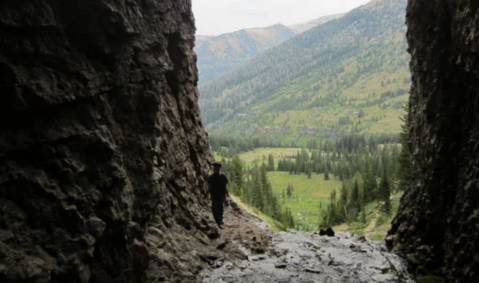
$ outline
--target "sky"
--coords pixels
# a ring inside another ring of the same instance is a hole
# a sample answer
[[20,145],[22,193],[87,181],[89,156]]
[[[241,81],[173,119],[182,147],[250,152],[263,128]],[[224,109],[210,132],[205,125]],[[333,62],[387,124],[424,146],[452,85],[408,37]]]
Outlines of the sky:
[[197,34],[204,35],[216,35],[231,32],[245,28],[270,26],[279,23],[290,25],[307,21],[323,16],[347,12],[370,1],[371,0],[192,0],[193,10],[196,20]]

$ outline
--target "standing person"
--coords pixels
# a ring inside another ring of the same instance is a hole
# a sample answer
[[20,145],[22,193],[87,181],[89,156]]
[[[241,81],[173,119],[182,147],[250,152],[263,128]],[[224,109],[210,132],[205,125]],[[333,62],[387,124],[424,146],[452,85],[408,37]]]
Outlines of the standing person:
[[208,181],[212,203],[212,211],[214,218],[220,229],[222,228],[223,222],[223,205],[226,201],[226,197],[229,196],[226,186],[228,182],[228,180],[225,174],[221,172],[221,163],[217,161],[213,163],[214,167],[214,173],[208,177]]

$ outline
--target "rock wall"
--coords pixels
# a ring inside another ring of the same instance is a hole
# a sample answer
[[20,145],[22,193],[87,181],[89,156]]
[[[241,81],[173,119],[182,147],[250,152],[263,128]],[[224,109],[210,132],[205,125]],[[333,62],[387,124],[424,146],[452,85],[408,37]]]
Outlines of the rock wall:
[[449,282],[478,282],[479,278],[479,97],[479,2],[474,0],[439,0],[417,1],[409,0],[407,15],[409,51],[412,56],[411,66],[413,83],[410,97],[411,141],[410,145],[413,155],[413,179],[401,202],[398,215],[394,221],[391,233],[396,235],[395,250],[406,253],[412,268],[419,273],[430,274],[435,271],[446,276]]
[[206,133],[202,126],[198,105],[196,57],[193,51],[195,29],[190,0],[37,0],[33,1],[1,0],[0,5],[0,282],[132,282],[181,280],[193,277],[200,267],[198,255],[185,253],[198,244],[208,250],[207,241],[218,236],[208,216],[208,194],[205,182],[211,160]]

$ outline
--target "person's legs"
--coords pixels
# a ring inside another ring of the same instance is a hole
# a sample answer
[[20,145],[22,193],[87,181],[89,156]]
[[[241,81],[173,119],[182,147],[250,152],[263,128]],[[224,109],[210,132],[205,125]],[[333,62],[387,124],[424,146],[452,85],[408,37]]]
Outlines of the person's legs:
[[218,208],[219,222],[222,226],[224,224],[223,221],[223,217],[224,211],[223,206],[223,202],[221,201]]
[[215,221],[218,225],[222,225],[223,208],[222,203],[223,202],[219,201],[213,200],[212,205],[212,211]]

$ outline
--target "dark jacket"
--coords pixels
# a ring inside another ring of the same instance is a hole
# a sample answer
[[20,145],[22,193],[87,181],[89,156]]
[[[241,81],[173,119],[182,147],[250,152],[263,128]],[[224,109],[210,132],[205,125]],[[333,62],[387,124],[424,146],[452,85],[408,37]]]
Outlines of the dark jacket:
[[225,174],[223,173],[219,173],[221,174],[213,174],[209,176],[208,181],[210,191],[211,199],[214,201],[223,201],[228,193],[226,187],[228,180]]

